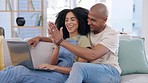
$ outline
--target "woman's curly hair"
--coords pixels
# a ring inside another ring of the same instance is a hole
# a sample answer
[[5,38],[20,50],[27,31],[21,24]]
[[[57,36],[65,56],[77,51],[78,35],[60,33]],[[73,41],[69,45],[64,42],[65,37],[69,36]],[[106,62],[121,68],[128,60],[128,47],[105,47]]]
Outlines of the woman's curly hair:
[[88,16],[87,16],[89,11],[86,9],[81,7],[77,7],[73,9],[65,9],[58,13],[57,18],[55,22],[56,25],[59,30],[62,26],[63,28],[63,37],[64,39],[69,38],[69,33],[67,29],[66,30],[65,22],[65,18],[68,12],[72,12],[76,17],[78,20],[78,33],[81,35],[87,35],[90,31],[89,25],[87,24],[87,20]]

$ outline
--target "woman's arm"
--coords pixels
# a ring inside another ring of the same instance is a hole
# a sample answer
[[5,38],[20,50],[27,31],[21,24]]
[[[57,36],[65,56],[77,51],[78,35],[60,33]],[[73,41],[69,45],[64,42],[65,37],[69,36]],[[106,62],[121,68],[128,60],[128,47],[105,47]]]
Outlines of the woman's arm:
[[[60,72],[60,73],[69,74],[71,70],[71,67],[65,67],[53,65],[54,66],[54,70]],[[78,60],[78,62],[86,62],[88,61],[79,57]]]
[[[58,57],[59,53],[59,46],[56,46],[56,44],[52,54],[50,58],[50,64],[44,64],[39,67],[46,69],[54,70],[61,73],[68,74],[70,73],[71,69],[71,67],[67,67],[57,66],[59,55]],[[78,44],[79,46],[86,47],[90,47],[89,41],[87,39],[88,42],[87,44],[86,41],[85,37],[84,39],[83,37],[83,41],[82,43],[82,39],[80,39],[80,43],[82,44]],[[78,57],[77,61],[80,62],[87,62],[87,60],[83,59],[79,57]],[[85,43],[83,43],[84,41]]]
[[67,67],[57,66],[55,64],[55,69],[53,70],[60,72],[60,73],[69,74],[71,70],[71,67]]
[[78,62],[89,62],[87,60],[79,57],[78,60]]
[[43,65],[39,65],[38,68],[45,69],[53,70],[64,74],[69,74],[71,70],[71,67],[64,67],[56,65],[46,64],[41,64]]
[[27,41],[29,45],[32,45],[30,46],[35,47],[38,43],[40,41],[48,42],[52,42],[51,38],[49,37],[44,37],[39,36],[35,37]]
[[51,38],[49,37],[44,37],[38,36],[40,41],[48,42],[52,42]]
[[49,64],[53,65],[57,65],[58,64],[59,54],[59,49],[60,47],[56,45],[54,45],[54,48],[52,49],[54,49],[51,55],[50,56],[50,63]]

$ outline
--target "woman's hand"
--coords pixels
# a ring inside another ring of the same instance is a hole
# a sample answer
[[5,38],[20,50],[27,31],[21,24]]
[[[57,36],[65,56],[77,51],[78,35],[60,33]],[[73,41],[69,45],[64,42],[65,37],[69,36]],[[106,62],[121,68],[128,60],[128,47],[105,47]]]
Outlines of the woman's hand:
[[60,31],[59,31],[54,23],[49,22],[48,34],[49,34],[52,39],[56,44],[62,39],[63,39],[63,35],[62,32],[63,34],[62,29],[64,28],[60,28]]
[[54,70],[56,69],[56,66],[48,64],[42,64],[37,67],[37,68],[41,69],[45,69]]
[[35,47],[40,40],[40,37],[38,36],[36,37],[35,37],[27,41],[29,45],[32,45],[30,46]]

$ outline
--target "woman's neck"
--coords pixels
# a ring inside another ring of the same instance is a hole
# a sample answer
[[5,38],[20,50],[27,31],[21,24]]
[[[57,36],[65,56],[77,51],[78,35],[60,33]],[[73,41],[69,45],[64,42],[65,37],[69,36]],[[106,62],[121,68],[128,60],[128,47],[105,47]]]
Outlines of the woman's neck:
[[76,36],[80,35],[77,33],[73,33],[75,34],[69,34],[70,39],[71,38],[75,36]]

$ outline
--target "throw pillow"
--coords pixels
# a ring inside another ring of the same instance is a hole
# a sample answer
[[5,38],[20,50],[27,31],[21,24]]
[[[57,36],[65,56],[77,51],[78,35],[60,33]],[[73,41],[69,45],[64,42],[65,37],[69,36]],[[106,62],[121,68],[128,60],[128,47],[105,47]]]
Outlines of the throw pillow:
[[140,73],[148,73],[148,63],[146,57],[144,42],[144,38],[128,38],[126,39],[120,39],[119,46],[119,64],[122,70],[122,71],[121,75]]

